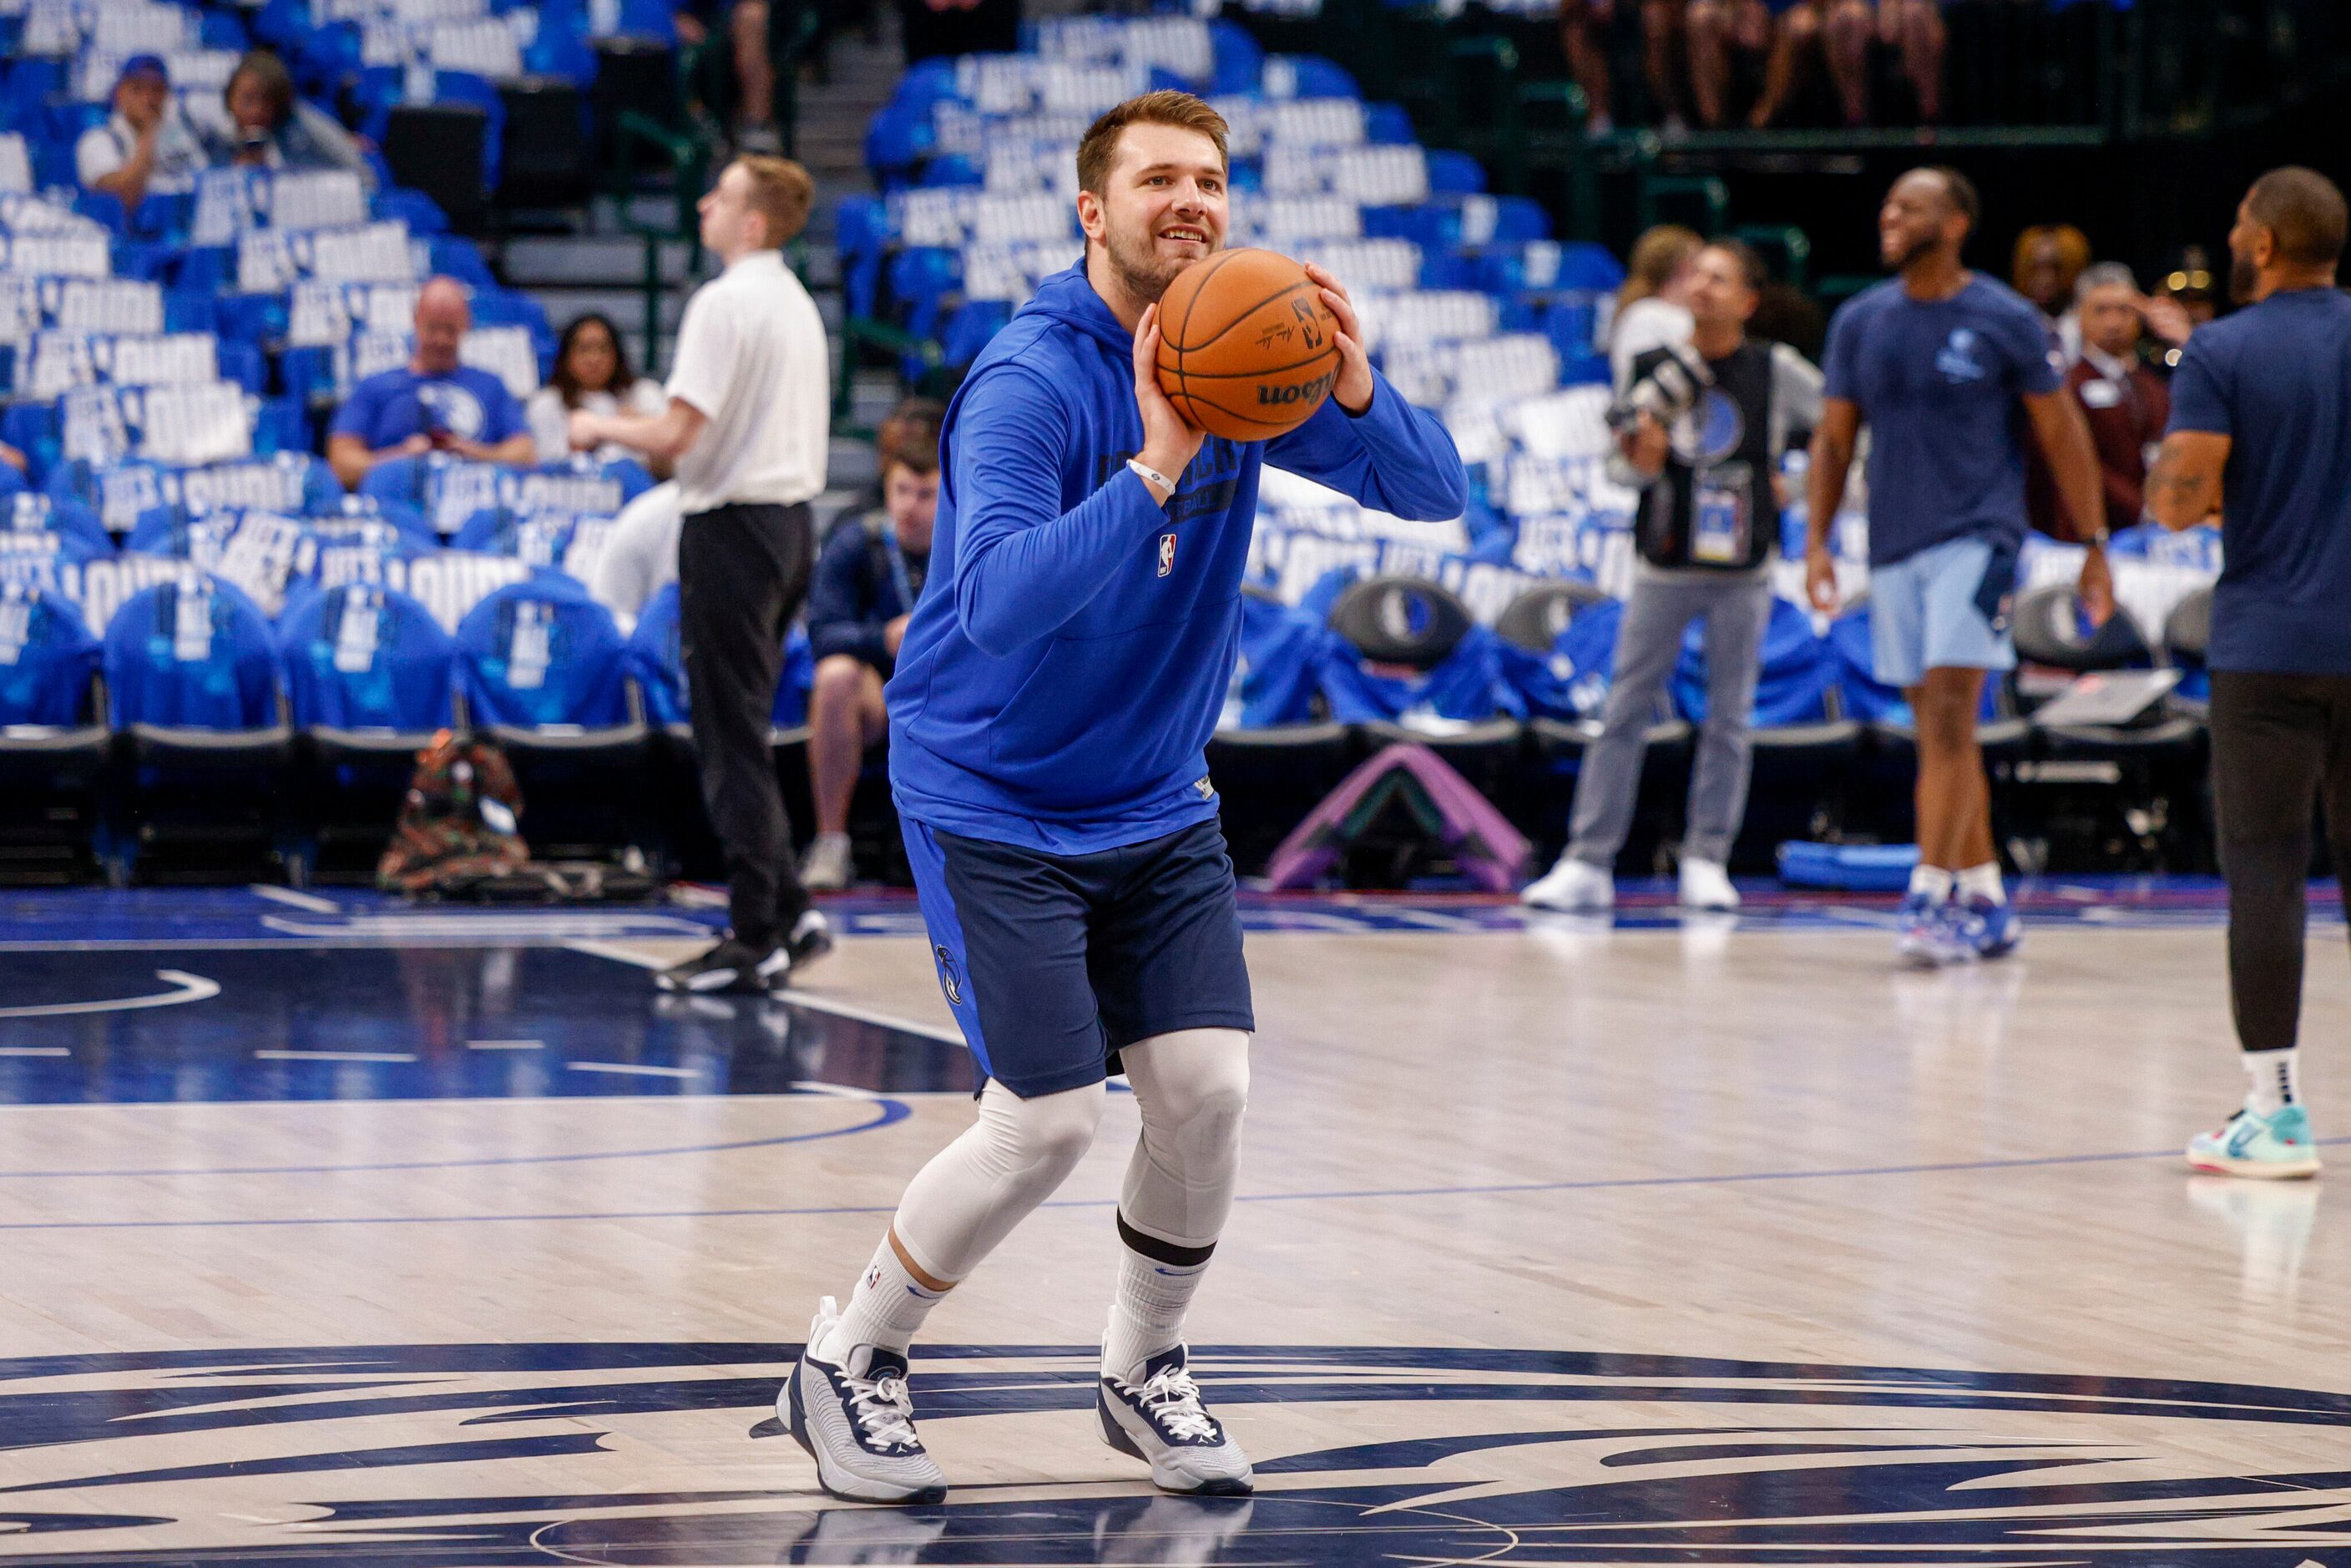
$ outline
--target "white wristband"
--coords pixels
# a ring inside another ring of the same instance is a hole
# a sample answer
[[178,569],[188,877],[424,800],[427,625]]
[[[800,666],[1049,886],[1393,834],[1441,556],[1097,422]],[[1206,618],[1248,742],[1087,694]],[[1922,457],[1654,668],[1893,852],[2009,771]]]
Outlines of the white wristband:
[[1125,465],[1160,495],[1160,504],[1164,505],[1166,499],[1171,497],[1176,488],[1174,481],[1152,468],[1144,465],[1138,460],[1130,458]]

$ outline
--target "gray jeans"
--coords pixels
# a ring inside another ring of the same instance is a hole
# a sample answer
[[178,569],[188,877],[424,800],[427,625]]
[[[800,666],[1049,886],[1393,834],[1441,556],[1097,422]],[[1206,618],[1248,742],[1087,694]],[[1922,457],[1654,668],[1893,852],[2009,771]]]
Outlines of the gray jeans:
[[1583,759],[1573,800],[1570,855],[1604,870],[1612,868],[1634,819],[1646,729],[1658,714],[1688,622],[1703,617],[1708,685],[1707,718],[1701,731],[1688,798],[1684,857],[1725,862],[1742,817],[1750,770],[1750,717],[1772,597],[1768,577],[1645,573],[1635,580],[1622,620],[1602,736],[1588,747]]

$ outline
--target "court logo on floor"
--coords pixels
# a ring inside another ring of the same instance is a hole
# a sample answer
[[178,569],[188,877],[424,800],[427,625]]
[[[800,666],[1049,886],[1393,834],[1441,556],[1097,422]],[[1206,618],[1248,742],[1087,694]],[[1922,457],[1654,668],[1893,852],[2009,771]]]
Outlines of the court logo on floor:
[[[771,1403],[797,1345],[560,1343],[62,1355],[0,1363],[0,1439],[10,1449],[0,1520],[13,1563],[362,1565],[895,1561],[955,1564],[1115,1562],[1835,1564],[2194,1564],[2269,1568],[2351,1564],[2351,1396],[2281,1388],[2112,1378],[1503,1350],[1200,1346],[1194,1360],[1218,1412],[1258,1453],[1256,1497],[1202,1501],[1161,1497],[1094,1437],[1092,1347],[937,1346],[918,1353],[913,1382],[935,1450],[967,1486],[934,1509],[838,1510],[814,1490],[806,1457],[776,1429]],[[1321,1437],[1282,1450],[1277,1433]]]

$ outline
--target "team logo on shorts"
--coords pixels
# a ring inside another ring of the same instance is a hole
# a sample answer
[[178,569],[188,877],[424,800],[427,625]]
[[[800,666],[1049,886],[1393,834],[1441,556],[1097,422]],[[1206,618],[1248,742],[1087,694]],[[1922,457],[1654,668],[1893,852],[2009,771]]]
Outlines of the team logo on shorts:
[[943,991],[951,1007],[960,1007],[964,999],[960,975],[953,956],[945,945],[939,943],[934,949]]
[[1174,563],[1176,541],[1176,536],[1173,531],[1161,535],[1158,546],[1157,576],[1164,579],[1171,574]]

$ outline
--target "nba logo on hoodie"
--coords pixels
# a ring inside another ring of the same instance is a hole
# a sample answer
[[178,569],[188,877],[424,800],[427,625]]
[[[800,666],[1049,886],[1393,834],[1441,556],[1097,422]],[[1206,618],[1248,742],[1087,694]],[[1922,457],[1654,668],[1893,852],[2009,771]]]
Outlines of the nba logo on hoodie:
[[1175,558],[1176,536],[1173,531],[1163,535],[1159,538],[1157,576],[1164,579],[1171,574]]

